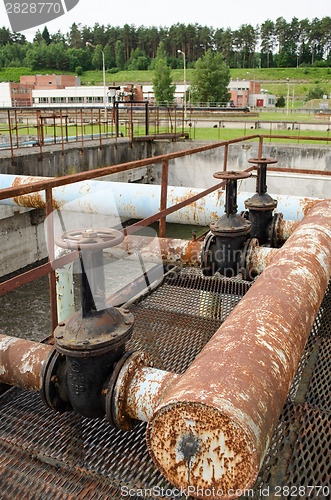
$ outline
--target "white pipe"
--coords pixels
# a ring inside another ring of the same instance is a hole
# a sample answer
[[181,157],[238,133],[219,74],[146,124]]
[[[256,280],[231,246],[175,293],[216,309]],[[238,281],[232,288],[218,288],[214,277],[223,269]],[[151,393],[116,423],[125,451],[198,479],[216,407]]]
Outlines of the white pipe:
[[[121,217],[142,219],[157,213],[160,209],[160,197],[161,187],[157,185],[99,181],[84,181],[53,189],[54,207],[61,210],[108,215],[117,215]],[[224,191],[218,190],[166,217],[168,222],[177,223],[208,226],[210,222],[220,217],[224,210]],[[272,195],[278,202],[277,211],[283,213],[285,219],[301,220],[309,208],[316,202],[317,198],[304,198],[296,196],[278,195]],[[34,208],[45,206],[45,191],[24,195],[0,201],[0,204],[15,206],[22,206]],[[169,207],[200,193],[205,190],[184,187],[168,186],[167,206]],[[17,176],[5,174],[0,174],[0,189],[16,187],[34,182],[51,179],[44,177]],[[243,192],[238,192],[238,212],[245,210],[244,201],[251,197],[253,193]]]

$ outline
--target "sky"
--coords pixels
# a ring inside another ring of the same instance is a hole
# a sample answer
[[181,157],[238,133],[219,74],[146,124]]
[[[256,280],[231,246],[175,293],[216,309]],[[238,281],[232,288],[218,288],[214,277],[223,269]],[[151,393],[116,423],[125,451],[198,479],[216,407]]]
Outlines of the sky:
[[[223,2],[219,0],[209,0],[205,2],[198,0],[183,1],[173,0],[160,1],[142,0],[108,1],[110,0],[79,0],[79,2],[73,9],[62,16],[47,23],[47,27],[50,33],[54,33],[59,30],[63,33],[68,33],[70,26],[74,23],[92,27],[96,23],[115,26],[122,26],[126,24],[138,26],[170,26],[178,22],[187,24],[192,23],[222,28],[236,29],[243,24],[251,24],[255,26],[268,19],[275,21],[278,17],[283,17],[289,22],[294,16],[300,20],[306,18],[311,19],[315,17],[320,18],[331,15],[330,6],[327,0],[316,0],[312,2],[297,0],[276,0],[272,2],[265,0],[239,0],[231,2]],[[4,4],[11,0],[0,0],[0,26],[11,28]],[[37,29],[43,30],[44,24],[21,32],[31,42]]]

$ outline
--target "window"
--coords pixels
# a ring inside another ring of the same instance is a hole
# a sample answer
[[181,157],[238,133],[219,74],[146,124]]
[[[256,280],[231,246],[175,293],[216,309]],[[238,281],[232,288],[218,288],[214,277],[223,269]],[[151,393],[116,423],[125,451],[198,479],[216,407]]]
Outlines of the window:
[[66,101],[65,102],[65,97],[51,97],[50,100],[51,103],[65,103]]
[[39,97],[39,103],[48,103],[48,97]]

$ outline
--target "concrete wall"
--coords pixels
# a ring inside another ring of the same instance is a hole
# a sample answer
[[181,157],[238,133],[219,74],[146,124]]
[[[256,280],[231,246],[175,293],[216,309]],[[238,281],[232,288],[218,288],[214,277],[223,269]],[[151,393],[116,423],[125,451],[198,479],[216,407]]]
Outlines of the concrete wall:
[[[116,150],[115,143],[114,139],[103,141],[103,147],[100,151],[99,141],[90,141],[85,143],[83,153],[79,144],[66,144],[63,156],[61,144],[43,147],[42,160],[40,157],[40,151],[38,147],[28,148],[24,150],[15,151],[15,162],[13,165],[9,150],[0,152],[0,172],[17,175],[32,175],[51,177],[58,177],[112,165],[145,158],[154,155],[154,146],[149,142],[140,142],[134,143],[132,148],[129,147],[128,139],[119,138]],[[148,183],[151,169],[147,166],[124,174],[115,174],[112,180],[125,181],[137,181],[144,178]]]
[[[0,158],[0,172],[26,175],[59,176],[100,167],[192,148],[207,143],[188,141],[175,143],[162,141],[134,143],[133,148],[129,148],[127,139],[120,139],[116,151],[113,140],[100,151],[97,142],[86,147],[83,154],[78,146],[66,146],[65,156],[62,156],[61,146],[46,148],[41,162],[39,150],[28,150],[17,158],[16,164],[12,165],[10,156]],[[0,232],[2,239],[0,258],[0,277],[47,257],[44,232],[44,212],[39,210],[15,209],[0,206]],[[224,147],[209,151],[181,158],[170,162],[169,175],[169,185],[205,188],[215,184],[213,173],[223,169]],[[277,158],[279,167],[304,168],[314,170],[324,170],[331,171],[331,146],[291,145],[265,143],[262,156]],[[268,189],[270,193],[323,197],[330,197],[331,189],[331,177],[315,176],[307,179],[307,176],[288,174],[284,175],[268,173]],[[258,156],[258,142],[231,145],[229,148],[228,161],[228,170],[243,170],[249,166],[248,159]],[[160,184],[161,168],[159,163],[155,168],[145,167],[109,176],[106,180]],[[255,192],[255,178],[239,183],[239,190]]]
[[[201,188],[207,188],[215,184],[214,173],[223,170],[224,154],[224,147],[197,154],[183,157],[172,161],[169,170],[169,184],[172,185]],[[277,166],[286,168],[331,171],[331,146],[319,145],[273,144],[265,143],[263,147],[263,156],[276,158],[278,162]],[[310,179],[305,176],[294,174],[280,174],[268,173],[268,189],[270,193],[322,197],[330,197],[331,191],[331,177],[319,176]],[[228,170],[243,170],[250,166],[248,159],[258,157],[258,142],[247,142],[246,143],[230,145],[228,151]],[[183,143],[170,143],[157,146],[156,154],[162,154],[162,152],[178,151],[183,149]],[[239,188],[243,191],[255,191],[255,179],[241,181]],[[184,144],[187,149],[198,145],[193,140]],[[160,183],[160,173],[155,182]],[[199,142],[200,145],[209,143],[205,142]]]
[[[41,260],[47,256],[47,252],[45,240],[44,227],[45,214],[43,210],[37,209],[27,211],[17,210],[13,211],[10,217],[0,219],[0,233],[2,242],[1,246],[0,261],[0,277],[10,273]],[[3,217],[8,207],[1,207],[1,217]]]

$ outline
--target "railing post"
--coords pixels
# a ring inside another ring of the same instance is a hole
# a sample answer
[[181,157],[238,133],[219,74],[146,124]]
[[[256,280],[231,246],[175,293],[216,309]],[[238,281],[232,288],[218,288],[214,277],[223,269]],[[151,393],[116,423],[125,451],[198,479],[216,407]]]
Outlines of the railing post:
[[10,110],[7,111],[8,115],[8,124],[9,130],[10,142],[11,150],[12,162],[14,165],[14,156],[13,145],[12,136],[11,123]]
[[148,105],[149,107],[148,101],[145,104],[145,135],[149,136],[149,112]]
[[63,119],[62,110],[60,110],[60,114],[61,130],[61,135],[62,151],[62,156],[64,156],[64,145],[63,128]]
[[[53,209],[52,188],[46,188],[45,192],[46,196],[46,220],[47,236],[48,256],[48,260],[51,264],[55,259],[54,250],[54,236],[53,213]],[[51,314],[52,330],[53,332],[58,324],[57,305],[56,280],[55,269],[52,269],[49,274],[50,301],[51,305]]]
[[42,160],[43,157],[42,152],[42,142],[40,124],[40,112],[38,109],[36,112],[37,130],[38,139],[40,150],[40,159]]
[[[162,167],[161,188],[160,211],[165,210],[167,207],[167,199],[168,177],[168,170],[169,164],[168,160],[163,160],[162,163]],[[166,223],[166,217],[162,217],[159,221],[159,235],[160,239],[165,237]]]
[[228,153],[228,146],[230,145],[226,144],[225,143],[224,154],[224,158],[223,171],[227,171],[227,167]]
[[83,112],[81,108],[80,112],[81,118],[81,132],[82,148],[82,154],[84,151],[84,138],[83,121]]
[[262,158],[263,144],[263,137],[261,134],[259,137],[259,143],[258,154],[258,158]]
[[17,111],[15,108],[15,122],[16,138],[16,147],[19,148],[19,143],[18,130],[17,115]]
[[101,109],[99,109],[99,134],[100,146],[100,150],[102,150],[102,137],[101,120]]

